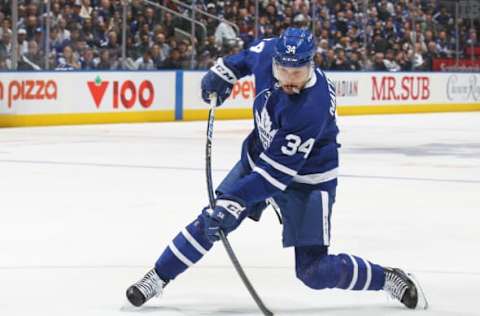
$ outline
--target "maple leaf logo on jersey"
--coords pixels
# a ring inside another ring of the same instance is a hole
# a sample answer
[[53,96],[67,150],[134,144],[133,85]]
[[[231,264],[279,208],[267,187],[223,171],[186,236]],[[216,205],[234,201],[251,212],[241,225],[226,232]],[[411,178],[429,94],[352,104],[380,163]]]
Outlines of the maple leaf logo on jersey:
[[265,105],[262,110],[260,116],[258,112],[259,111],[255,111],[255,117],[260,138],[262,145],[265,151],[269,147],[274,137],[278,130],[279,129],[272,129],[272,123],[270,117]]

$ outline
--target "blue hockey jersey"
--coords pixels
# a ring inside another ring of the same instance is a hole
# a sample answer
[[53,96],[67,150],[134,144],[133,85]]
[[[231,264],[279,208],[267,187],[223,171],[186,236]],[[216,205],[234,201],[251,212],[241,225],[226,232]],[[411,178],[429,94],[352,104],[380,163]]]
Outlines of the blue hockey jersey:
[[238,78],[251,74],[255,75],[256,95],[253,106],[254,129],[243,142],[241,160],[244,167],[252,172],[243,178],[227,192],[222,192],[237,197],[249,206],[273,196],[289,187],[308,190],[316,189],[331,190],[337,186],[338,160],[338,145],[336,139],[338,132],[336,121],[336,103],[334,86],[318,67],[314,70],[310,80],[299,94],[289,95],[283,92],[273,75],[272,68],[272,58],[277,38],[262,40],[251,47],[237,54],[224,58],[223,63],[233,71]]

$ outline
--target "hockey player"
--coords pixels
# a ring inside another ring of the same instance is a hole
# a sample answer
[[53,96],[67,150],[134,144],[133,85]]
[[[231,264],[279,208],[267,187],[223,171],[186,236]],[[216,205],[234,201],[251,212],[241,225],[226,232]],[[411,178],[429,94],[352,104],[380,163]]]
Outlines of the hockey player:
[[227,234],[236,229],[247,216],[258,220],[268,201],[280,209],[283,220],[283,247],[294,247],[296,276],[307,286],[314,289],[335,288],[349,290],[385,291],[409,308],[426,308],[426,300],[416,280],[410,275],[399,269],[380,266],[359,257],[344,253],[336,255],[327,253],[330,242],[330,219],[335,197],[337,181],[338,155],[335,88],[320,68],[314,68],[313,57],[316,49],[312,34],[305,29],[289,28],[278,38],[261,40],[242,52],[219,60],[202,79],[202,97],[208,103],[211,92],[217,94],[217,106],[221,105],[228,97],[236,80],[251,74],[255,75],[256,95],[253,105],[254,129],[243,142],[241,159],[233,168],[216,190],[217,197],[214,209],[204,208],[200,215],[177,235],[163,252],[151,270],[140,280],[127,289],[127,298],[134,306],[140,306],[154,296],[159,296],[168,283],[204,256],[219,239],[219,230]]

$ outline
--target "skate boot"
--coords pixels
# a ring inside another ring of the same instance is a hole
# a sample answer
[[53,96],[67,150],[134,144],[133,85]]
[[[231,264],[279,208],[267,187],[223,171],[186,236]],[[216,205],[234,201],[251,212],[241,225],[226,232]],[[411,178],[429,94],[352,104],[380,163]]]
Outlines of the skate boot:
[[167,283],[161,279],[153,267],[142,279],[135,283],[127,289],[126,294],[127,298],[131,304],[137,307],[142,305],[154,296],[159,297],[162,293],[163,289]]
[[385,275],[385,284],[383,290],[390,294],[390,296],[404,304],[407,307],[411,309],[428,309],[428,303],[422,289],[417,281],[412,274],[406,273],[402,269],[394,268],[384,267]]

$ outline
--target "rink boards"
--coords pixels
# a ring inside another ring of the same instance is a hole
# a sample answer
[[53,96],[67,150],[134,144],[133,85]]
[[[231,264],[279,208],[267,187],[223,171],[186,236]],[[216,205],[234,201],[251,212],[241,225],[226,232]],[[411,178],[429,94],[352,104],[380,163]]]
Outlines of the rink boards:
[[[198,120],[207,118],[207,106],[201,99],[200,82],[205,71],[153,71],[147,72],[1,72],[0,81],[0,126],[23,126],[111,123],[172,121],[177,120]],[[408,72],[400,73],[378,72],[327,72],[328,76],[336,85],[338,111],[338,115],[347,115],[466,111],[480,111],[480,73],[458,73],[448,72],[434,73]],[[230,97],[218,111],[217,117],[221,119],[239,119],[252,117],[251,106],[255,93],[255,83],[253,77],[246,77],[236,83]]]

